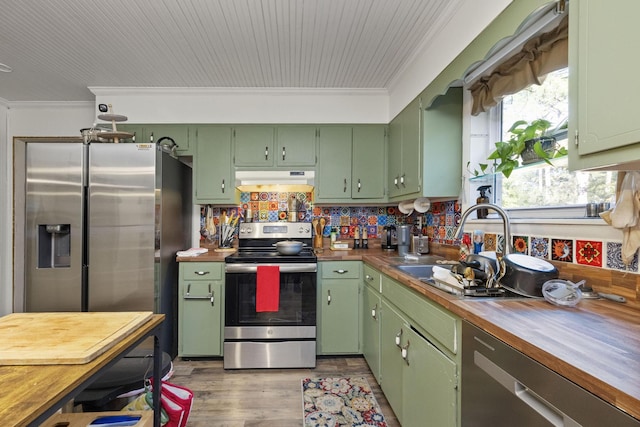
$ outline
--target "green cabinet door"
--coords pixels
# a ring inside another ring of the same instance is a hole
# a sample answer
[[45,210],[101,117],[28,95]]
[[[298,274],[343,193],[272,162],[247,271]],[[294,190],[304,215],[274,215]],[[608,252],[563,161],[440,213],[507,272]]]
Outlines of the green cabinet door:
[[386,173],[385,164],[386,142],[386,127],[382,125],[372,125],[370,126],[355,126],[353,129],[353,135],[351,179],[351,197],[354,199],[382,199],[385,195],[385,181]]
[[380,319],[381,299],[379,293],[374,289],[364,284],[362,295],[362,352],[369,367],[378,383],[381,383],[380,370]]
[[314,126],[305,125],[293,126],[278,126],[276,130],[277,145],[276,160],[277,166],[292,166],[296,167],[309,166],[313,167],[316,163],[316,136],[317,128]]
[[235,204],[237,195],[233,181],[231,162],[231,128],[223,126],[203,125],[196,128],[196,148],[194,156],[193,169],[194,182],[193,186],[194,204]]
[[362,263],[358,261],[328,261],[319,263],[318,310],[318,354],[360,354],[360,295],[361,277],[360,272]]
[[[569,17],[569,64],[570,68],[569,79],[569,166],[571,170],[600,167],[624,170],[637,169],[640,152],[640,126],[637,119],[637,99],[629,94],[640,94],[640,81],[637,77],[637,70],[640,63],[637,55],[626,53],[637,51],[638,37],[636,28],[638,15],[640,11],[640,1],[624,0],[615,3],[615,9],[605,2],[590,0],[581,0],[571,5]],[[624,163],[635,162],[625,167]]]
[[381,387],[387,399],[399,421],[403,424],[403,377],[404,362],[402,356],[402,345],[405,340],[404,336],[409,328],[406,321],[384,300],[382,300],[381,321],[381,338],[380,342],[381,360]]
[[403,113],[401,120],[402,122],[402,168],[399,183],[401,195],[405,195],[415,193],[421,190],[422,171],[421,144],[422,144],[421,125],[422,117],[420,99],[418,98],[411,103]]
[[224,281],[224,264],[211,262],[184,262],[179,265],[178,303],[178,352],[181,357],[222,356],[223,307],[224,301],[223,289]]
[[185,124],[152,124],[150,125],[145,125],[144,130],[145,140],[148,141],[152,140],[157,143],[160,143],[164,140],[170,140],[175,142],[176,146],[176,153],[178,156],[183,155],[192,155],[194,154],[191,142],[192,136],[189,132],[192,132],[190,126]]
[[352,128],[349,126],[328,126],[319,128],[319,156],[317,168],[317,174],[315,190],[316,192],[316,202],[320,201],[347,200],[351,198],[351,191],[352,185],[351,176],[352,154]]
[[270,167],[274,166],[274,159],[277,154],[274,147],[275,128],[271,126],[256,126],[248,125],[246,126],[238,126],[233,129],[234,151],[234,162],[235,166],[261,167]]
[[457,421],[457,371],[456,364],[439,351],[424,338],[411,329],[403,330],[405,352],[403,378],[403,393],[402,424],[407,427],[418,427],[426,425],[441,426],[453,426],[460,425]]
[[126,123],[117,125],[117,130],[120,131],[133,133],[136,143],[140,143],[149,142],[144,137],[144,129],[143,125],[139,124],[131,124]]
[[421,188],[422,170],[421,146],[422,142],[421,127],[421,105],[420,98],[416,98],[400,113],[389,123],[389,142],[388,153],[389,165],[387,182],[390,198],[399,198],[406,195],[419,192]]

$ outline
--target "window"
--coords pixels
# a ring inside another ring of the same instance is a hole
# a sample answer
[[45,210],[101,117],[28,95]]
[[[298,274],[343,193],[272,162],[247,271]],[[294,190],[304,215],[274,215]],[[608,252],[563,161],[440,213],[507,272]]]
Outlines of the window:
[[[570,172],[567,168],[567,157],[552,160],[553,166],[549,166],[544,162],[517,168],[507,180],[500,174],[495,175],[496,202],[505,208],[533,208],[584,205],[589,202],[612,202],[615,194],[617,172]],[[567,147],[566,121],[568,116],[568,70],[565,68],[547,75],[542,85],[532,85],[515,94],[504,97],[501,104],[496,107],[501,115],[501,138],[508,138],[507,131],[516,120],[530,120],[541,118],[551,121],[557,143]]]

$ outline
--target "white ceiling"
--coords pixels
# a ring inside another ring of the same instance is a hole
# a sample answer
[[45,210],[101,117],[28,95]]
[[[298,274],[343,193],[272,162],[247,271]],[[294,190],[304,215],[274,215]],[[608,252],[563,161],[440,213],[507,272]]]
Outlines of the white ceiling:
[[265,88],[335,88],[388,89],[412,60],[417,52],[442,30],[464,0],[54,0],[0,0],[0,62],[14,68],[12,73],[0,73],[0,98],[9,101],[90,101],[96,99],[87,87],[180,87]]

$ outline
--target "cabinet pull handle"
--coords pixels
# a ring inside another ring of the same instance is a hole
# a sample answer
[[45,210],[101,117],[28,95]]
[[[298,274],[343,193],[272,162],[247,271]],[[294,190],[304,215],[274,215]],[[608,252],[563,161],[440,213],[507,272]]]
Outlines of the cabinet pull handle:
[[222,193],[225,193],[225,179],[222,179],[221,188]]
[[330,305],[331,303],[331,294],[329,289],[327,292],[328,293],[327,298],[327,305]]
[[347,180],[345,177],[344,179],[343,192],[346,193],[347,189]]
[[406,346],[401,347],[401,353],[402,357],[408,366],[409,365],[410,365],[408,357],[408,349],[410,345],[410,343],[408,340]]
[[190,292],[191,284],[188,284],[187,287],[186,296],[189,296],[190,294]]
[[403,174],[402,176],[401,174],[400,180],[400,184],[404,187],[406,187],[405,183],[404,180],[405,182],[404,176],[405,178],[405,174]]
[[282,151],[282,160],[284,161],[286,157],[286,147],[283,146]]
[[399,189],[400,188],[398,184],[399,177],[397,175],[394,179],[394,183],[395,187]]
[[344,274],[348,273],[348,270],[340,269],[339,270],[335,270],[332,272],[339,274]]
[[209,295],[212,308],[213,307],[215,302],[215,295],[211,288],[211,284],[208,285],[209,293]]
[[365,280],[372,281],[375,279],[373,277],[367,274],[365,277],[367,279]]
[[360,192],[361,188],[361,181],[362,180],[358,179],[357,188],[357,192]]
[[403,332],[403,331],[401,328],[397,334],[396,334],[395,338],[395,342],[396,346],[400,347],[401,349],[401,339]]
[[269,153],[268,146],[265,146],[265,160],[268,160],[268,155]]
[[210,273],[209,271],[196,271],[195,274],[201,276],[202,276],[206,275]]
[[371,315],[373,319],[377,320],[377,304],[375,304],[373,308],[371,310]]

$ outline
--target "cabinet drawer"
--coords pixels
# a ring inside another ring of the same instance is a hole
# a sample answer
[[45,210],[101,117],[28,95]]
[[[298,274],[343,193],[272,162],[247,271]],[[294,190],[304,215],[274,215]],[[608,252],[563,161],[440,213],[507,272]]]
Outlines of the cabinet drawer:
[[382,293],[388,300],[402,311],[411,319],[415,326],[425,331],[439,343],[454,354],[459,353],[459,325],[460,321],[456,316],[441,308],[436,304],[429,301],[417,293],[396,282],[383,274],[382,279]]
[[224,263],[214,262],[180,262],[180,268],[182,272],[182,278],[185,280],[221,280],[223,277],[224,267]]
[[356,279],[360,277],[360,267],[361,263],[357,261],[326,261],[321,263],[322,274],[322,278],[330,279],[334,279],[338,278],[343,279]]
[[381,273],[365,263],[363,268],[364,278],[364,283],[376,290],[377,292],[381,292]]

